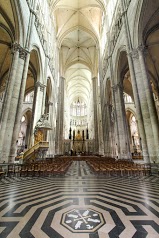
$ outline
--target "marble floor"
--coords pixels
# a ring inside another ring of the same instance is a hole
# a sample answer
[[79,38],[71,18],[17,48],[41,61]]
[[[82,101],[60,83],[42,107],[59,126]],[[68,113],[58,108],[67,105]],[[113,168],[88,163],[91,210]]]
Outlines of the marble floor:
[[25,238],[45,238],[49,237],[54,238],[118,238],[116,237],[125,238],[159,238],[159,177],[155,176],[145,177],[132,177],[126,178],[97,176],[92,173],[85,162],[73,162],[73,163],[64,177],[21,177],[23,178],[15,177],[2,179],[0,182],[0,238],[16,238],[20,237]]

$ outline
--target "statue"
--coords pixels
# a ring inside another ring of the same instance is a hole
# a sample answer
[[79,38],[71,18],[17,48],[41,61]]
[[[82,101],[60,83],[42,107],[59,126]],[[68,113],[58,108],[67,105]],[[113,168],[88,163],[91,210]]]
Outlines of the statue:
[[33,132],[35,133],[37,129],[41,129],[50,130],[52,129],[50,124],[48,120],[49,116],[49,113],[45,114],[44,113],[38,121],[35,127],[35,131]]
[[34,144],[35,144],[39,142],[44,140],[44,131],[48,130],[52,130],[51,126],[48,120],[49,117],[49,113],[45,114],[44,113],[38,121],[35,127],[34,132]]
[[82,137],[79,130],[78,130],[77,134],[75,138],[77,140],[82,140]]

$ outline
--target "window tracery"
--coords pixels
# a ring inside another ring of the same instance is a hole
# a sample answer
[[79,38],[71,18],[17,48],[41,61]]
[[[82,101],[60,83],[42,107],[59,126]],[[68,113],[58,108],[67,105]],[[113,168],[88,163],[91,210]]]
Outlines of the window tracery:
[[77,117],[82,116],[86,116],[87,114],[87,108],[85,103],[84,102],[80,102],[78,97],[78,100],[72,103],[70,108],[71,116],[79,116]]
[[28,94],[26,94],[24,102],[29,103],[33,103],[34,95],[34,91],[29,92]]

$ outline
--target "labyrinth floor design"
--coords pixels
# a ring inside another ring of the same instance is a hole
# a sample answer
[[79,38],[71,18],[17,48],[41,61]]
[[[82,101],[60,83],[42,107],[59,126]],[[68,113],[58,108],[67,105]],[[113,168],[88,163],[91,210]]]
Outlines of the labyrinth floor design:
[[49,237],[54,238],[118,238],[116,237],[125,238],[159,238],[159,177],[131,178],[125,178],[97,176],[90,171],[85,162],[74,162],[67,173],[64,177],[45,177],[41,178],[35,177],[21,178],[17,177],[1,179],[0,184],[0,238],[16,238],[20,237],[25,238],[45,238]]

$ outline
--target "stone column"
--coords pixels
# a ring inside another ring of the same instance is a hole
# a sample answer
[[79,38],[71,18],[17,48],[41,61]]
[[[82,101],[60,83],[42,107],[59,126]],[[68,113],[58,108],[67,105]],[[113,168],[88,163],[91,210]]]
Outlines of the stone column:
[[28,50],[30,49],[31,42],[31,38],[33,33],[33,29],[35,21],[35,17],[36,13],[35,14],[37,4],[37,0],[31,0],[33,1],[29,3],[30,13],[28,28],[27,32],[26,41],[26,45],[25,45]]
[[107,104],[103,105],[105,104],[103,102],[102,113],[102,123],[103,135],[104,149],[104,153],[106,156],[107,146],[107,132],[106,134],[107,130],[106,132],[107,127],[106,129],[106,124],[107,110]]
[[155,145],[153,149],[154,149],[154,154],[152,159],[158,162],[159,162],[159,124],[156,110],[155,105],[155,103],[153,97],[152,89],[151,87],[149,78],[145,62],[145,57],[144,52],[145,54],[145,50],[142,46],[138,48],[139,58],[141,70],[143,83],[145,90],[146,97],[148,106],[149,114],[150,112],[150,117],[152,128],[154,140]]
[[109,124],[108,119],[109,121],[108,117],[109,119],[109,104],[107,103],[105,103],[103,110],[103,131],[104,147],[104,151],[106,156],[109,156],[109,148],[110,150],[109,143],[110,140],[109,135]]
[[154,152],[154,140],[152,131],[152,127],[150,117],[145,90],[141,72],[141,68],[140,65],[138,52],[137,50],[133,50],[132,54],[134,69],[135,71],[136,83],[138,95],[133,95],[136,96],[139,98],[135,103],[138,103],[138,104],[136,104],[136,109],[138,109],[138,105],[139,103],[140,104],[140,108],[141,112],[140,111],[138,112],[137,110],[137,116],[139,128],[140,135],[141,139],[143,154],[145,162],[150,162],[150,157],[152,161],[152,156]]
[[56,132],[56,139],[55,150],[56,154],[63,154],[63,134],[64,118],[64,93],[65,79],[64,77],[60,77],[59,82],[59,88],[57,110],[57,115]]
[[146,135],[144,126],[143,115],[141,108],[140,98],[139,97],[139,92],[142,90],[137,87],[137,81],[138,83],[138,87],[140,83],[139,81],[141,80],[140,77],[140,72],[138,72],[137,68],[139,64],[138,59],[138,55],[136,51],[131,51],[131,52],[127,54],[129,66],[130,73],[131,77],[131,81],[133,90],[134,99],[136,110],[138,127],[142,145],[142,152],[144,159],[145,162],[150,162],[149,158],[149,154],[147,144]]
[[22,116],[22,110],[24,98],[26,83],[28,70],[30,55],[29,53],[28,55],[26,51],[27,56],[25,62],[24,66],[22,79],[21,84],[20,93],[18,103],[16,116],[15,121],[13,133],[11,147],[9,159],[9,162],[14,162],[15,155],[16,151],[16,141],[18,137],[18,134],[20,130],[20,123]]
[[47,138],[48,140],[46,141],[49,141],[49,147],[48,154],[50,155],[54,155],[55,153],[55,136],[54,132],[55,134],[54,129],[55,125],[54,124],[54,105],[53,103],[49,101],[48,103],[49,105],[49,118],[52,129],[51,131],[50,129],[47,133]]
[[114,133],[113,126],[114,128],[114,119],[115,121],[114,114],[114,110],[113,105],[109,104],[108,105],[108,124],[109,140],[109,157],[113,157],[115,156],[114,147],[115,146]]
[[100,155],[104,155],[104,144],[103,137],[102,122],[102,114],[101,101],[101,97],[98,96],[97,107],[98,123],[98,127],[99,143],[99,153]]
[[139,76],[137,72],[135,72],[134,66],[136,58],[136,54],[137,53],[133,52],[132,47],[131,36],[129,26],[127,14],[127,5],[123,2],[125,1],[121,0],[122,17],[123,21],[123,26],[125,31],[126,45],[129,68],[131,77],[131,81],[133,90],[135,104],[136,108],[137,116],[137,120],[139,128],[140,137],[142,138],[142,151],[145,162],[149,162],[149,156],[146,138],[145,130],[143,120],[143,116],[141,108],[139,96],[139,92],[137,86],[137,81],[139,81]]
[[0,160],[2,160],[2,150],[4,137],[6,129],[7,121],[10,109],[10,107],[12,96],[13,91],[14,83],[16,79],[16,74],[18,66],[19,54],[19,49],[20,45],[16,43],[13,45],[12,52],[13,56],[12,57],[12,62],[11,64],[9,76],[8,83],[6,91],[6,96],[4,100],[4,109],[2,113],[0,124]]
[[111,139],[110,137],[111,142],[110,140],[111,152],[111,157],[113,157],[113,159],[116,155],[116,149],[115,134],[115,126],[116,128],[115,123],[115,118],[114,105],[112,104],[113,105],[109,105],[109,114],[110,128],[111,131],[110,132]]
[[43,92],[42,105],[41,114],[44,114],[45,112],[45,106],[48,107],[46,106],[48,105],[45,105],[45,104],[46,98],[46,92],[47,88],[46,90],[47,86],[47,81],[46,83],[46,88],[45,86]]
[[16,69],[15,80],[13,88],[12,96],[10,104],[9,110],[6,127],[5,134],[3,140],[3,147],[2,160],[7,160],[8,162],[8,158],[10,151],[12,139],[13,134],[13,130],[16,117],[18,101],[19,101],[20,90],[22,78],[24,65],[24,62],[26,58],[27,53],[26,50],[19,46],[19,55],[18,64]]
[[46,55],[45,60],[44,75],[45,82],[44,82],[46,85],[45,89],[44,87],[43,101],[42,110],[42,114],[44,114],[45,110],[45,106],[46,94],[47,82],[48,84],[47,72],[48,62],[49,60],[47,56]]
[[127,124],[126,119],[125,107],[124,103],[123,94],[123,88],[121,84],[120,83],[114,86],[113,85],[113,90],[115,106],[117,129],[116,133],[117,131],[118,145],[117,143],[118,151],[118,159],[130,159],[131,157],[130,152],[130,148],[128,132]]
[[27,128],[25,140],[25,145],[27,145],[27,148],[25,149],[28,149],[31,138],[30,139],[31,134],[30,130],[31,132],[31,127],[32,123],[31,122],[31,118],[29,118],[29,121],[27,123]]
[[94,151],[97,155],[99,152],[99,141],[98,128],[99,130],[98,125],[98,113],[97,115],[98,111],[98,79],[99,78],[95,77],[93,78],[92,78],[93,94],[93,98],[94,114],[94,128],[95,144]]

